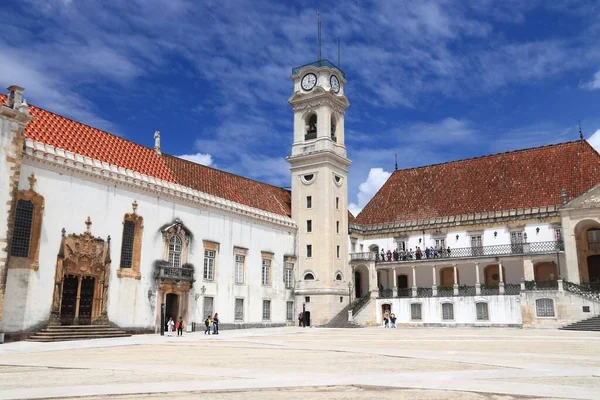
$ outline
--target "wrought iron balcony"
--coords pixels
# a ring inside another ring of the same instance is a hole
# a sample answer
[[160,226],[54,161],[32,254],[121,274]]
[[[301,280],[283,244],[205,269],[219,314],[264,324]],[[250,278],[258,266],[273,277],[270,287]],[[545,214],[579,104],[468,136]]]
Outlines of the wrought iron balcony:
[[538,242],[515,244],[509,244],[477,247],[457,248],[450,248],[429,252],[429,255],[423,250],[419,256],[416,252],[403,252],[392,255],[388,258],[387,252],[384,257],[380,254],[374,252],[350,253],[351,261],[375,261],[378,263],[396,263],[422,261],[428,261],[442,259],[477,258],[519,255],[544,254],[556,253],[564,250],[564,243],[561,241],[548,241],[546,242]]
[[155,278],[160,279],[166,279],[178,281],[185,281],[194,282],[194,268],[192,264],[185,264],[180,267],[172,267],[168,262],[161,260],[157,260],[154,264],[155,269],[154,274]]

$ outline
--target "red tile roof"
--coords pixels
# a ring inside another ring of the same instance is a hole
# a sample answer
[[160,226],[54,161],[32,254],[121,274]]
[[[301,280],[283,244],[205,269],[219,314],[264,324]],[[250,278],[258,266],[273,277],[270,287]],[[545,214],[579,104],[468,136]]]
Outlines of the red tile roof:
[[366,225],[495,211],[557,205],[561,204],[561,189],[565,187],[569,201],[600,183],[600,155],[584,140],[570,142],[427,166],[395,171],[355,219],[357,223]]
[[[160,156],[153,150],[109,133],[69,119],[30,104],[30,114],[35,118],[25,127],[25,137],[29,139],[112,164],[163,180],[175,183],[248,206],[285,216],[291,216],[291,196],[289,191],[273,186],[197,164],[164,154]],[[0,104],[6,104],[6,96],[0,93]]]

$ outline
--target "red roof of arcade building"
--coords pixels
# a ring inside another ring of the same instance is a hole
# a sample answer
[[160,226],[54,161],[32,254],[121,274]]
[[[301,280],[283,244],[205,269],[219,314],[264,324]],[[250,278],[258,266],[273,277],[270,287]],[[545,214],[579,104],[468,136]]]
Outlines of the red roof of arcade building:
[[[291,216],[291,199],[290,192],[284,189],[177,158],[166,154],[158,155],[154,150],[109,133],[69,119],[30,104],[29,112],[35,118],[27,124],[24,134],[26,138],[121,167],[166,181],[182,185],[205,193],[269,212],[284,216]],[[6,96],[0,93],[0,104],[6,104]]]
[[551,145],[408,169],[395,171],[371,200],[356,217],[356,224],[367,225],[490,212],[562,205],[561,189],[565,188],[569,200],[600,183],[600,155],[584,140]]

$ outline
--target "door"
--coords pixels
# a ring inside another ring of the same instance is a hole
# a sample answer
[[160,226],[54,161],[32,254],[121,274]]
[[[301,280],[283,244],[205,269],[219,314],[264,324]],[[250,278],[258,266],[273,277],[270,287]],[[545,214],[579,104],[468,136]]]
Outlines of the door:
[[78,281],[77,276],[71,275],[65,275],[63,278],[63,286],[60,317],[62,325],[71,325],[75,317],[75,310],[77,293]]
[[599,282],[600,280],[600,255],[592,255],[594,256],[590,256],[587,258],[588,264],[588,270],[589,282]]
[[82,277],[81,290],[79,310],[79,324],[91,324],[91,316],[94,296],[95,278],[93,277]]
[[175,321],[177,321],[179,316],[178,313],[178,295],[172,293],[166,294],[165,315],[165,324],[171,317]]
[[310,313],[309,311],[305,311],[305,316],[304,318],[305,326],[309,327],[311,323],[310,318]]
[[409,288],[408,287],[408,279],[407,275],[398,275],[397,278],[397,287],[401,289]]
[[359,271],[355,271],[354,283],[355,285],[355,298],[359,298],[362,297],[361,278],[361,274]]

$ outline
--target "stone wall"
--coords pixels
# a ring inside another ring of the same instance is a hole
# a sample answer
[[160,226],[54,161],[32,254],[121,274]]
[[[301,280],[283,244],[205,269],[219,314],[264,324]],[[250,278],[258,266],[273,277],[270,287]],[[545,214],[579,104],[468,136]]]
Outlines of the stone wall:
[[[521,293],[521,304],[523,327],[534,328],[560,328],[572,323],[586,319],[600,314],[600,302],[591,300],[587,298],[575,295],[569,292],[552,290],[540,291],[529,291]],[[554,317],[541,317],[537,316],[536,299],[551,299],[554,304]],[[584,307],[589,307],[589,312],[584,312]]]

